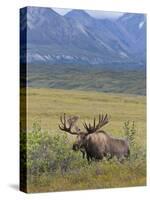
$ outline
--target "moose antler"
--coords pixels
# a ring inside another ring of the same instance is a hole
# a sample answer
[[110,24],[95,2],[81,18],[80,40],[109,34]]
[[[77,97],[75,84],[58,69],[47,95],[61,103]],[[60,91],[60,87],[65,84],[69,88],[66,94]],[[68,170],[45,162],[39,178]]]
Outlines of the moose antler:
[[90,122],[88,126],[87,123],[83,123],[83,125],[88,134],[89,134],[99,131],[101,128],[102,127],[108,123],[109,122],[107,113],[104,117],[103,113],[102,115],[99,115],[99,118],[97,126],[96,124],[96,120],[94,116],[93,126],[92,124],[91,126]]
[[61,125],[59,125],[60,130],[67,132],[74,135],[78,135],[77,127],[74,128],[76,128],[76,132],[75,132],[71,130],[75,124],[76,122],[79,118],[78,116],[72,116],[67,119],[66,120],[66,115],[65,112],[63,118],[61,115],[60,118]]

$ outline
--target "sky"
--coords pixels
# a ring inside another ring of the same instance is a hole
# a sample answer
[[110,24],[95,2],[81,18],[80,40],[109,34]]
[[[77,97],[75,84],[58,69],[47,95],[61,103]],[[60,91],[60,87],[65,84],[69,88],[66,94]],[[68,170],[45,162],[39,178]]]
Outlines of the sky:
[[[112,18],[114,19],[119,17],[123,15],[123,14],[122,12],[118,12],[104,11],[99,11],[89,10],[85,10],[88,14],[96,18],[109,18],[113,19]],[[68,12],[72,10],[70,9],[57,8],[53,8],[53,10],[54,10],[58,13],[62,15],[64,15]]]

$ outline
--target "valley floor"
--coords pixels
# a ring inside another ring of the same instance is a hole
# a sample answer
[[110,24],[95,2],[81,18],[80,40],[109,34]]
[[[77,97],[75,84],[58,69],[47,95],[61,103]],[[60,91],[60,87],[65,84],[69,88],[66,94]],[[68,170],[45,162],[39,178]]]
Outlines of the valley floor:
[[[98,113],[108,113],[110,120],[109,124],[104,128],[107,132],[116,137],[124,137],[124,131],[123,126],[125,121],[134,121],[136,126],[136,131],[135,140],[138,147],[144,154],[140,155],[139,159],[125,162],[125,164],[121,164],[114,160],[110,162],[104,161],[101,163],[93,163],[89,166],[86,161],[82,159],[81,154],[77,155],[78,159],[73,168],[66,173],[62,175],[59,169],[52,175],[46,172],[37,176],[30,174],[28,185],[28,192],[40,192],[53,191],[83,189],[105,188],[114,187],[141,186],[146,184],[146,158],[145,154],[146,144],[146,96],[130,95],[108,93],[110,94],[96,92],[68,90],[33,88],[27,88],[27,101],[28,113],[27,117],[28,121],[28,131],[31,131],[34,123],[38,122],[43,130],[47,130],[49,134],[54,135],[62,135],[62,134],[58,127],[60,115],[64,113],[71,115],[76,115],[80,116],[80,121],[78,125],[82,128],[82,124],[81,121],[92,121],[94,116],[98,117]],[[70,141],[69,148],[71,149],[72,142],[76,139],[71,135],[67,135]],[[24,91],[22,88],[21,93],[21,98],[23,102]]]

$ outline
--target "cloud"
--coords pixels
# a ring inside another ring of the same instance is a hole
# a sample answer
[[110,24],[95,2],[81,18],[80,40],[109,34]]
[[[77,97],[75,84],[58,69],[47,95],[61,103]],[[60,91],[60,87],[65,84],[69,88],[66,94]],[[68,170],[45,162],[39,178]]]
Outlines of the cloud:
[[[93,17],[98,18],[107,18],[114,19],[119,17],[123,15],[125,13],[120,12],[104,11],[99,11],[89,10],[85,10],[87,13]],[[52,9],[61,15],[64,15],[73,9],[59,8],[54,8]]]
[[117,18],[123,15],[125,13],[119,12],[105,11],[95,11],[87,10],[86,12],[92,16],[96,18],[111,18],[109,19],[114,18],[112,19]]
[[52,9],[61,15],[64,15],[73,9],[61,8],[52,8]]

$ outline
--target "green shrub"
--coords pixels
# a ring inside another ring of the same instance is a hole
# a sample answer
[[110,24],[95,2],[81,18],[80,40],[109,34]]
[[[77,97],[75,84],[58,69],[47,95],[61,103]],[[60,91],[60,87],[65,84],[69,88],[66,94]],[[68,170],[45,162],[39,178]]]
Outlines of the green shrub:
[[127,121],[125,122],[124,123],[124,128],[123,126],[125,134],[125,135],[128,140],[130,144],[130,147],[133,148],[134,148],[136,144],[135,141],[135,137],[136,131],[135,122],[133,121],[134,122]]
[[[22,131],[21,134],[21,150],[25,152],[25,138],[26,140],[25,134],[27,134],[27,163],[28,175],[40,175],[43,173],[53,173],[59,170],[63,174],[68,171],[76,167],[78,168],[78,167],[84,163],[85,165],[85,161],[83,161],[80,152],[76,153],[71,150],[71,144],[68,139],[67,134],[52,134],[47,131],[41,129],[40,123],[35,122],[33,126],[32,130],[27,133],[26,133]],[[25,163],[25,159],[21,161]]]
[[130,122],[131,121],[128,121],[124,122],[124,127],[123,125],[124,133],[129,143],[130,149],[130,161],[135,161],[137,159],[142,160],[144,158],[145,160],[146,154],[145,156],[145,151],[142,150],[144,149],[140,149],[142,148],[138,146],[136,140],[137,133],[137,129],[134,121]]

